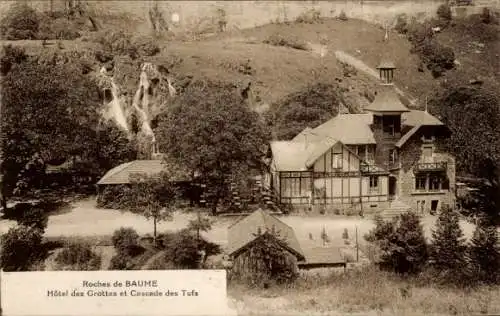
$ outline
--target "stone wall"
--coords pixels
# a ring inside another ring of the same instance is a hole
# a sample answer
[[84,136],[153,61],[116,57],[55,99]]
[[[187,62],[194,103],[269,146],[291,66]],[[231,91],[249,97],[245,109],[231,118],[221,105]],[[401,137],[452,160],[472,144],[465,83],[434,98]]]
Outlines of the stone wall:
[[402,148],[400,156],[402,167],[399,173],[398,184],[398,193],[400,200],[407,204],[418,213],[421,210],[417,210],[417,201],[424,201],[424,212],[429,213],[432,200],[439,200],[437,210],[439,210],[444,203],[454,207],[455,201],[455,161],[453,157],[442,150],[442,146],[436,141],[433,156],[437,160],[447,162],[447,169],[446,173],[449,181],[449,187],[446,192],[424,193],[415,193],[415,178],[413,168],[417,162],[421,159],[422,153],[421,147],[422,143],[420,138],[422,134],[416,134],[409,140],[408,140]]

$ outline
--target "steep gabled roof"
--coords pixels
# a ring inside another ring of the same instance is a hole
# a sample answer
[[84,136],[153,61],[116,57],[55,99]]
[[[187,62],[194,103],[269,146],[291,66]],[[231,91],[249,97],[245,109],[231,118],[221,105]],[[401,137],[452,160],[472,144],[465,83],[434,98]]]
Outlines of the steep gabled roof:
[[375,112],[408,112],[410,111],[400,100],[398,95],[395,90],[394,86],[389,84],[390,85],[380,85],[380,86],[373,102],[369,106],[365,108],[366,111]]
[[396,69],[396,68],[395,64],[392,61],[385,59],[380,62],[380,64],[375,68],[380,69]]
[[292,139],[292,141],[305,141],[307,140],[306,137],[310,136],[312,131],[313,130],[309,127],[307,127],[303,130]]
[[296,256],[300,260],[304,260],[304,255],[297,238],[293,229],[275,217],[266,212],[261,209],[259,209],[246,217],[236,222],[236,223],[229,227],[228,236],[228,251],[229,255],[234,255],[256,240],[259,232],[264,233],[267,231],[276,231],[279,237],[285,241],[285,247]]
[[310,153],[304,142],[284,141],[274,141],[270,143],[273,158],[273,162],[276,169],[280,171],[307,171],[305,164]]
[[412,126],[412,128],[404,135],[402,137],[395,145],[396,147],[400,148],[423,126],[444,126],[444,124],[438,119],[430,114],[426,111],[414,110],[409,111],[411,112],[403,113],[402,116],[402,125]]
[[342,114],[335,117],[315,128],[310,133],[323,137],[327,136],[338,140],[347,145],[364,144],[375,144],[376,142],[370,126],[372,124],[373,116],[371,113],[366,113],[362,114]]
[[174,171],[173,180],[178,181],[184,181],[189,180],[189,173],[185,170],[180,170],[172,168],[170,169],[166,163],[162,160],[137,160],[128,162],[115,167],[108,171],[97,183],[98,185],[105,184],[105,185],[112,184],[126,184],[130,183],[132,174],[143,174],[154,177],[154,176],[158,176],[164,171]]

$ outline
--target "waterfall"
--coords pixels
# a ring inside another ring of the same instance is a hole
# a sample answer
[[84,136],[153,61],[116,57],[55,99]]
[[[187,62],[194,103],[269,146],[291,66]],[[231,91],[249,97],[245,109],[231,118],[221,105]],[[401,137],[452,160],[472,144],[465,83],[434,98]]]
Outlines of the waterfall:
[[109,103],[109,107],[113,118],[114,118],[118,125],[126,131],[128,132],[129,130],[126,117],[120,101],[117,85],[115,83],[111,77],[111,83],[112,87],[111,91],[113,98],[113,100]]
[[146,70],[151,70],[152,65],[148,63],[145,63],[142,68],[141,74],[140,75],[139,86],[134,96],[132,104],[133,107],[137,112],[140,117],[139,118],[142,122],[142,131],[147,135],[152,137],[152,141],[155,142],[155,136],[150,124],[150,118],[148,114],[150,98],[149,92],[150,86]]

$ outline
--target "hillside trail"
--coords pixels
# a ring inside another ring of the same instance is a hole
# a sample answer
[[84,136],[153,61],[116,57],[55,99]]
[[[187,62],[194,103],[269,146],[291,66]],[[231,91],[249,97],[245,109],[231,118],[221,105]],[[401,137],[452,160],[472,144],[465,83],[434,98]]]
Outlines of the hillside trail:
[[[376,80],[379,80],[379,75],[377,71],[366,64],[361,60],[343,51],[335,51],[335,56],[340,62],[346,63],[350,65],[358,70],[363,72]],[[396,92],[402,97],[407,99],[411,105],[415,105],[417,100],[397,87],[395,87]]]

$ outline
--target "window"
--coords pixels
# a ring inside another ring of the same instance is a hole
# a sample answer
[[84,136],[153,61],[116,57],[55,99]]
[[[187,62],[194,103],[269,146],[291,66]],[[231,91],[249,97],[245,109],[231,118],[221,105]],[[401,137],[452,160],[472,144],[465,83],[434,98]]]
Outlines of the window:
[[374,161],[375,146],[373,145],[367,145],[367,151],[366,160],[371,162]]
[[426,184],[427,180],[426,176],[417,176],[415,179],[415,189],[418,190],[426,190]]
[[332,156],[332,169],[342,169],[342,153],[333,153]]
[[438,208],[439,200],[432,200],[431,203],[431,211],[436,212]]
[[441,189],[441,184],[442,180],[440,176],[431,176],[430,179],[430,190],[436,191]]
[[390,152],[389,158],[389,162],[391,165],[396,163],[398,159],[397,158],[397,151],[396,149],[392,149]]
[[366,159],[367,147],[365,145],[362,145],[358,146],[358,148],[357,152],[358,156],[362,159],[361,160],[365,161]]
[[378,176],[370,176],[370,180],[369,187],[371,191],[378,190]]
[[433,151],[433,147],[432,145],[422,146],[422,154],[424,161],[428,162],[432,159]]

